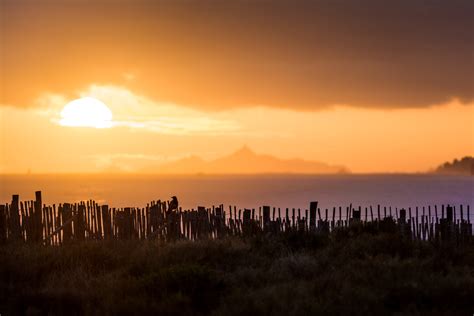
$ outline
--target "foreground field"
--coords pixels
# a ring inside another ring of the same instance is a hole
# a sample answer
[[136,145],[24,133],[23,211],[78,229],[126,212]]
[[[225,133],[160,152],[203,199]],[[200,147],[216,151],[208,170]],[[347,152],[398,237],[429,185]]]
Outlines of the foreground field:
[[244,240],[236,238],[220,240],[164,244],[148,241],[86,242],[60,247],[49,247],[29,245],[0,245],[0,315],[21,314],[146,314],[150,313],[183,315],[202,314],[226,315],[259,314],[286,315],[329,314],[460,314],[471,315],[474,311],[474,246],[472,242],[460,247],[436,246],[426,242],[411,242],[395,235],[362,233],[354,236],[347,230],[325,235],[286,234],[270,237],[261,237]]

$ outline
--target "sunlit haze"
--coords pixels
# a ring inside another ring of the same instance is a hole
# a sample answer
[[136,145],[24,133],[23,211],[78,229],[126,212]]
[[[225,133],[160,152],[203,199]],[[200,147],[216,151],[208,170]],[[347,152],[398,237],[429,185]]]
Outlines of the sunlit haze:
[[427,6],[420,1],[401,1],[396,4],[366,6],[353,3],[343,6],[329,2],[286,1],[243,3],[181,1],[177,2],[122,1],[120,8],[109,1],[6,1],[1,6],[0,133],[0,173],[113,172],[160,173],[160,166],[189,157],[210,161],[232,154],[244,146],[258,155],[268,155],[280,159],[299,159],[343,167],[353,173],[424,172],[452,159],[474,154],[474,121],[471,5],[466,0],[450,7],[439,2]]
[[83,127],[106,128],[111,127],[112,113],[108,107],[102,101],[89,97],[85,97],[71,101],[66,104],[60,113],[61,119],[59,123],[63,126],[78,127]]

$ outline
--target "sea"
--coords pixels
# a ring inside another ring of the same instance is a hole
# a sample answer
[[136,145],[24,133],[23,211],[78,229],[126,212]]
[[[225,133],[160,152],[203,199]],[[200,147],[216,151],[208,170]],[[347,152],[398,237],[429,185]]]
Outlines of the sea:
[[275,207],[308,209],[310,201],[318,201],[320,208],[345,207],[351,205],[355,207],[383,206],[398,208],[417,207],[440,205],[470,205],[470,213],[474,215],[474,176],[454,176],[427,174],[326,175],[167,175],[85,174],[43,175],[0,175],[0,203],[10,203],[12,194],[20,194],[20,200],[34,200],[35,191],[42,191],[43,202],[48,205],[67,202],[71,203],[93,199],[100,204],[107,204],[111,207],[143,207],[152,201],[167,200],[176,195],[182,209],[191,209],[200,206],[224,205],[227,210],[229,206],[240,208],[257,208],[264,205]]

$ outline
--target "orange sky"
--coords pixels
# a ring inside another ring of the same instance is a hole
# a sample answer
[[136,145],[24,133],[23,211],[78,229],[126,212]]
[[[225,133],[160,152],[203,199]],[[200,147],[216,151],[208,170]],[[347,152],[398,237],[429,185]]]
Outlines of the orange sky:
[[[146,167],[193,154],[209,159],[227,154],[246,144],[257,152],[285,158],[297,157],[346,166],[353,172],[401,172],[424,171],[447,160],[474,154],[474,121],[472,39],[472,1],[437,2],[403,1],[382,6],[375,1],[367,0],[364,7],[333,1],[269,1],[243,2],[186,1],[168,2],[142,0],[134,1],[58,1],[2,0],[0,14],[0,173],[47,172],[93,172],[105,170],[138,171]],[[70,101],[81,96],[92,96],[104,102],[113,113],[113,127],[104,129],[69,127],[59,125],[61,109]]]

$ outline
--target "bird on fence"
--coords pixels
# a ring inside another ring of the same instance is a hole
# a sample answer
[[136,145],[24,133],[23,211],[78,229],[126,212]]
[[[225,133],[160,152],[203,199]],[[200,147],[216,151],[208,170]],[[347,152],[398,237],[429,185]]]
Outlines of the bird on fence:
[[174,196],[170,199],[172,200],[168,202],[168,211],[170,212],[179,210],[178,209],[178,205],[179,207],[178,201],[176,196]]

